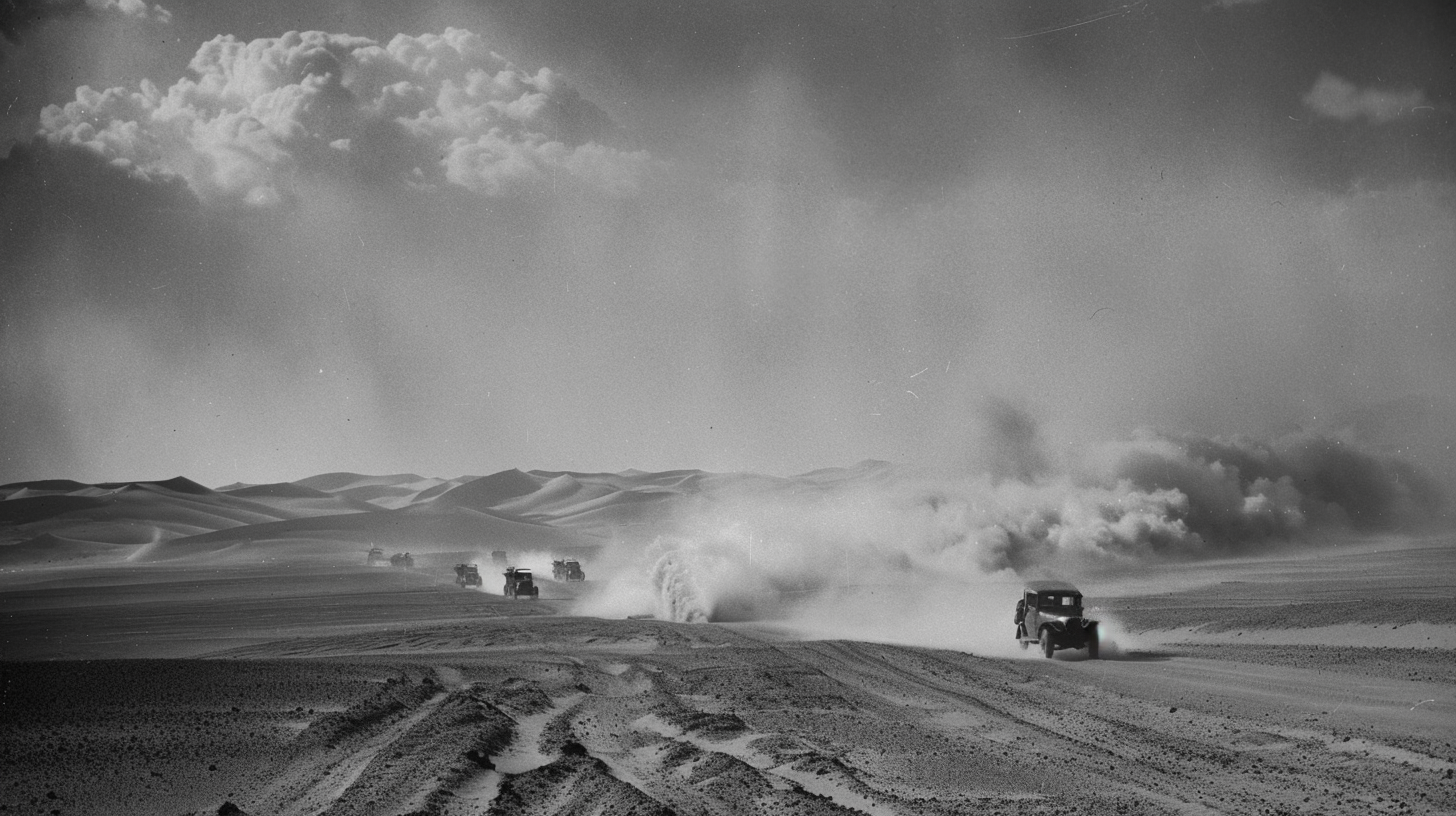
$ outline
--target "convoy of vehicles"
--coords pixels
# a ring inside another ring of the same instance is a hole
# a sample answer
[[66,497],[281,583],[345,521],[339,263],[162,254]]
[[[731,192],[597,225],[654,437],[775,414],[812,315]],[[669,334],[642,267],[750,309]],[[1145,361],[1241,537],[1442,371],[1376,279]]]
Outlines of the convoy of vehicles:
[[1083,595],[1072,584],[1059,581],[1033,581],[1026,584],[1021,598],[1017,603],[1014,621],[1016,625],[1016,637],[1023,650],[1035,642],[1047,658],[1051,658],[1055,651],[1065,649],[1086,649],[1089,658],[1096,659],[1099,655],[1099,635],[1098,622],[1083,617]]

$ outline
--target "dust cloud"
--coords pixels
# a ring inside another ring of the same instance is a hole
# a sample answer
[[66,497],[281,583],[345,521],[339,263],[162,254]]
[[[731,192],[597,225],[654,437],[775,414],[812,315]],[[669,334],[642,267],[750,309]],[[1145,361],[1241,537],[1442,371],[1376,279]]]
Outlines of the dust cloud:
[[[1412,532],[1443,523],[1442,493],[1435,481],[1401,458],[1368,449],[1349,437],[1302,432],[1270,440],[1202,437],[1145,431],[1068,456],[1054,456],[1025,411],[994,403],[986,413],[985,472],[951,476],[868,462],[844,471],[820,471],[766,485],[707,493],[679,519],[675,530],[617,548],[600,568],[609,584],[580,605],[581,613],[608,616],[649,615],[677,621],[777,622],[799,633],[1001,653],[1015,651],[1010,614],[1023,579],[1056,578],[1092,585],[1118,580],[1148,566],[1328,546],[1369,534]],[[1128,645],[1110,620],[1107,638]]]

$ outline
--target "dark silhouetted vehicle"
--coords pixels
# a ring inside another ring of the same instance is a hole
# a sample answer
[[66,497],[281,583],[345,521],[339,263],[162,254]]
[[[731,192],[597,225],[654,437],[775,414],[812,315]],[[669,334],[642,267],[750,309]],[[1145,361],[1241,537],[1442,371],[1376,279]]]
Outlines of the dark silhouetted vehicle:
[[385,563],[387,559],[382,548],[376,547],[372,547],[368,552],[366,564],[369,566],[374,566],[380,564]]
[[518,569],[514,567],[509,567],[504,571],[505,581],[503,594],[514,599],[525,597],[538,600],[539,594],[539,588],[535,586],[530,569]]
[[455,566],[454,571],[456,575],[456,582],[459,586],[466,587],[477,587],[482,585],[482,579],[479,573],[478,568],[475,564],[466,564],[462,563]]
[[553,560],[553,579],[560,581],[585,581],[585,575],[580,563],[575,559]]
[[391,567],[414,568],[414,560],[409,553],[396,553],[389,558]]
[[1099,636],[1098,621],[1083,618],[1083,594],[1069,583],[1057,581],[1034,581],[1026,583],[1022,598],[1017,602],[1015,618],[1017,639],[1023,649],[1036,642],[1046,657],[1051,658],[1057,649],[1087,649],[1089,659],[1099,657]]

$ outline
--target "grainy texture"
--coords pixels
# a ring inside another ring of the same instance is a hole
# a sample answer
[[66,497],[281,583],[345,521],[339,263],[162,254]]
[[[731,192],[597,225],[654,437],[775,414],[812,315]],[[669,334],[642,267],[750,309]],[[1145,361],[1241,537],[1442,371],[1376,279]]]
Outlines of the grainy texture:
[[[1401,581],[1415,597],[1411,608],[1440,611],[1444,572],[1405,569],[1430,552],[1284,562],[1279,575],[1261,583],[1269,563],[1221,564],[1213,582],[1190,568],[1195,586],[1171,591],[1167,571],[1141,577],[1143,589],[1093,600],[1110,623],[1102,661],[1069,651],[1049,660],[1006,643],[1008,657],[886,643],[807,639],[782,624],[696,624],[573,617],[562,599],[523,603],[452,586],[448,568],[403,573],[360,566],[313,571],[287,567],[58,569],[5,576],[0,631],[9,656],[73,655],[89,659],[0,661],[0,814],[250,814],[256,816],[439,814],[871,814],[1456,813],[1456,639],[1449,624],[1351,623],[1355,572],[1392,606]],[[1390,645],[1415,630],[1417,645]]]

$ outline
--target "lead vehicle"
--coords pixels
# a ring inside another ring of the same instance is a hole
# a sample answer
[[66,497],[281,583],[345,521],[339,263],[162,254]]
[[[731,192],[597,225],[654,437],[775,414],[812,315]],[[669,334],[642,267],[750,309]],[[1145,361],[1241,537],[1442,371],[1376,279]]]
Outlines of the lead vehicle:
[[1086,649],[1089,658],[1096,659],[1099,655],[1099,635],[1098,622],[1083,617],[1083,594],[1069,583],[1057,581],[1036,581],[1026,583],[1022,597],[1017,603],[1015,619],[1017,639],[1023,649],[1034,643],[1038,645],[1045,656],[1049,658],[1059,649]]
[[520,569],[513,567],[508,567],[504,573],[506,579],[503,594],[514,599],[529,598],[534,600],[539,598],[539,588],[534,583],[532,573],[529,569]]

